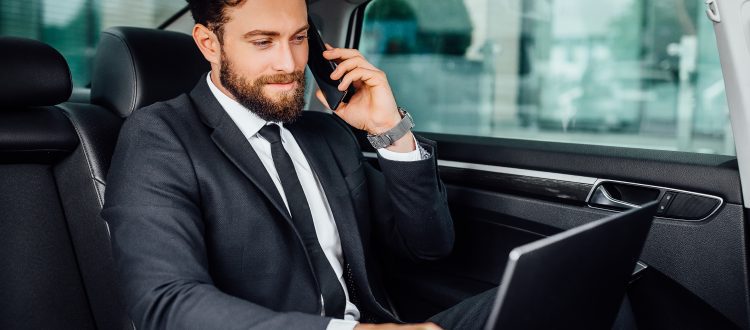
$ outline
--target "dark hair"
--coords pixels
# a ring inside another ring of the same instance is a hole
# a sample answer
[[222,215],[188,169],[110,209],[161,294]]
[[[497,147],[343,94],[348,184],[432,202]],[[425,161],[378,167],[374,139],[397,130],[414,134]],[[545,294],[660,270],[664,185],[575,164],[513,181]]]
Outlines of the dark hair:
[[187,0],[189,8],[194,19],[195,23],[204,25],[216,34],[221,42],[223,38],[223,26],[228,20],[226,13],[226,8],[233,7],[243,4],[246,0]]

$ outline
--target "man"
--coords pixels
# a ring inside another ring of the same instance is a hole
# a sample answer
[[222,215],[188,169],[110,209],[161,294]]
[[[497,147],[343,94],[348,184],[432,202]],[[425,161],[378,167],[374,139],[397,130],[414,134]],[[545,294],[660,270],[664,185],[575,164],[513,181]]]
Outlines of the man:
[[[306,1],[302,0],[188,0],[196,22],[192,34],[197,46],[211,65],[211,72],[199,81],[191,93],[135,111],[124,124],[109,174],[106,201],[102,214],[111,227],[113,249],[128,311],[138,329],[312,329],[393,328],[436,329],[435,324],[401,325],[386,307],[379,271],[373,264],[376,244],[406,258],[428,260],[443,257],[452,250],[454,235],[443,186],[437,176],[434,143],[414,136],[408,128],[408,116],[399,110],[384,73],[373,66],[356,50],[329,48],[323,56],[341,63],[331,77],[342,80],[341,91],[353,84],[358,92],[332,115],[318,112],[303,112],[304,70],[308,58]],[[357,142],[343,122],[374,135],[391,134],[396,141],[378,150],[382,174],[365,163]],[[450,328],[468,322],[481,326],[489,306],[467,302],[432,319]]]

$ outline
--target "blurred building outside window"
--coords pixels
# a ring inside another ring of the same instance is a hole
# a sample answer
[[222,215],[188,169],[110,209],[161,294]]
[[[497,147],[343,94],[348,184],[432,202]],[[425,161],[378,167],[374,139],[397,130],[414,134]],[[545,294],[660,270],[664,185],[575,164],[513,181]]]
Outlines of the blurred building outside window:
[[403,0],[375,0],[367,6],[360,49],[374,64],[387,73],[399,103],[412,111],[418,131],[646,148],[732,155],[734,151],[722,76],[712,25],[706,17],[702,2],[683,0]]

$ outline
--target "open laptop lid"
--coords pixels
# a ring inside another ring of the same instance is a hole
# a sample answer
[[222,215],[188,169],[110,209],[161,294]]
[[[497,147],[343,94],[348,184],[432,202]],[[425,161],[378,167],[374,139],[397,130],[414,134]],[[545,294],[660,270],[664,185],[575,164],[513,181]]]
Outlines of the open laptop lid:
[[641,207],[607,217],[516,248],[511,251],[493,309],[484,329],[610,329],[615,319],[625,293],[626,286],[640,254],[650,228],[656,209],[656,202],[651,202]]

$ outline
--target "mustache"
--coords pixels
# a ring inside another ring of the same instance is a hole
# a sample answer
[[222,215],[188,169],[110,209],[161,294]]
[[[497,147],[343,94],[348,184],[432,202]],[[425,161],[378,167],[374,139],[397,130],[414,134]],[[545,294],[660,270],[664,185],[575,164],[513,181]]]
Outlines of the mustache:
[[292,73],[286,73],[270,75],[262,76],[256,79],[256,84],[277,84],[295,82],[299,82],[300,84],[304,82],[305,76],[304,71],[297,71]]

